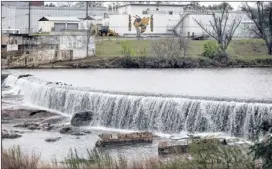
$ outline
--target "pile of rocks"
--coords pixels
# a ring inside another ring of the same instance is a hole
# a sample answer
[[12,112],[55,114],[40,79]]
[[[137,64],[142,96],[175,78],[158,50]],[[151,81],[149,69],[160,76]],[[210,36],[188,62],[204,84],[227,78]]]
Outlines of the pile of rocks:
[[15,133],[17,132],[12,131],[8,132],[8,131],[3,129],[1,133],[2,139],[13,139],[22,137],[22,135]]

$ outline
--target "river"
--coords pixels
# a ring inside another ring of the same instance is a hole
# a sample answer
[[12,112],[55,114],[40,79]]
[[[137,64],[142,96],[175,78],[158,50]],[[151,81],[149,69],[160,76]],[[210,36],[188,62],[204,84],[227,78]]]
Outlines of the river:
[[[42,152],[47,159],[53,155],[60,157],[67,153],[70,147],[85,148],[92,148],[101,130],[130,130],[148,130],[164,136],[177,135],[184,135],[188,132],[212,134],[220,133],[226,137],[236,137],[249,138],[255,135],[261,135],[255,129],[263,120],[272,118],[272,68],[246,68],[244,69],[130,69],[81,69],[31,70],[27,69],[21,70],[4,70],[12,74],[5,79],[3,86],[11,86],[2,93],[3,101],[8,96],[13,95],[15,99],[8,97],[9,105],[30,106],[53,110],[69,116],[76,112],[85,111],[92,111],[96,114],[89,128],[93,128],[93,133],[78,140],[73,137],[66,136],[61,140],[52,144],[45,143],[43,139],[50,134],[44,132],[33,132],[15,140],[3,140],[4,148],[17,144],[25,148],[31,148],[35,147]],[[130,148],[113,149],[109,152],[117,152],[133,157],[140,153],[148,156],[157,155],[157,140],[152,145],[144,146],[138,146]],[[35,75],[18,79],[18,74],[28,74]],[[66,83],[69,85],[61,85],[49,82],[59,82]],[[60,135],[58,132],[51,135]]]

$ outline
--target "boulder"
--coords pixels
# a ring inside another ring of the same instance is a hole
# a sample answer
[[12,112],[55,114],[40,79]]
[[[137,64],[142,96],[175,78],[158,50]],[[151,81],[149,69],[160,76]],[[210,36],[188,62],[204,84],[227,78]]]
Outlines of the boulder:
[[70,126],[66,126],[62,128],[61,127],[60,132],[62,134],[71,134],[73,132],[73,128]]
[[93,112],[87,111],[86,112],[82,112],[76,113],[74,114],[71,120],[71,125],[76,126],[88,126],[92,120],[93,118]]
[[86,135],[84,132],[80,131],[76,131],[70,134],[72,135],[79,136]]
[[36,119],[50,117],[56,115],[55,113],[49,112],[45,110],[41,110],[25,109],[6,109],[1,112],[2,114],[2,120],[10,120],[27,119]]
[[30,74],[25,74],[24,75],[20,75],[19,74],[18,79],[25,77],[34,76]]
[[54,126],[48,123],[45,123],[40,125],[41,130],[46,131],[51,131],[54,127]]
[[48,142],[55,142],[61,139],[61,137],[52,137],[50,138],[46,138],[45,141]]
[[26,122],[19,124],[13,126],[15,127],[28,128],[26,129],[33,130],[39,130],[40,129],[39,124],[31,122]]
[[22,135],[15,133],[6,133],[8,132],[4,133],[2,131],[1,135],[2,133],[2,139],[13,139],[17,138],[22,137]]
[[30,125],[26,128],[28,129],[31,130],[40,130],[40,129],[39,125],[33,124],[34,125]]
[[63,127],[59,130],[61,134],[69,134],[78,136],[83,135],[90,134],[91,132],[92,131],[81,129],[76,127],[70,126],[65,126]]

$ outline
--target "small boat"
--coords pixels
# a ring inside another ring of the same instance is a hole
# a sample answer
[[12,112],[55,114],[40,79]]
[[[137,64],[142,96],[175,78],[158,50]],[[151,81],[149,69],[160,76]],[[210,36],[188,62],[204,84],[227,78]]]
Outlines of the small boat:
[[106,134],[104,133],[99,135],[100,139],[95,143],[96,147],[101,147],[119,145],[127,145],[141,143],[152,143],[153,139],[153,134],[150,132],[135,132],[131,133],[119,134],[115,135],[111,134]]

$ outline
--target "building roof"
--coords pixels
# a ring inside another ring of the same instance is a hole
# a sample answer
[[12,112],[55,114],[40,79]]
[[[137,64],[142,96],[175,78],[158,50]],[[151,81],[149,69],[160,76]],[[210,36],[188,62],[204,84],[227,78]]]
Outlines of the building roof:
[[42,17],[42,18],[38,20],[40,21],[66,21],[75,22],[79,22],[80,20],[76,17]]
[[93,17],[89,16],[87,16],[87,17],[82,20],[95,20]]
[[153,3],[155,4],[151,4],[137,3],[129,3],[131,4],[119,5],[118,8],[120,7],[131,6],[168,6],[177,7],[181,7],[190,6],[190,4],[157,4]]

